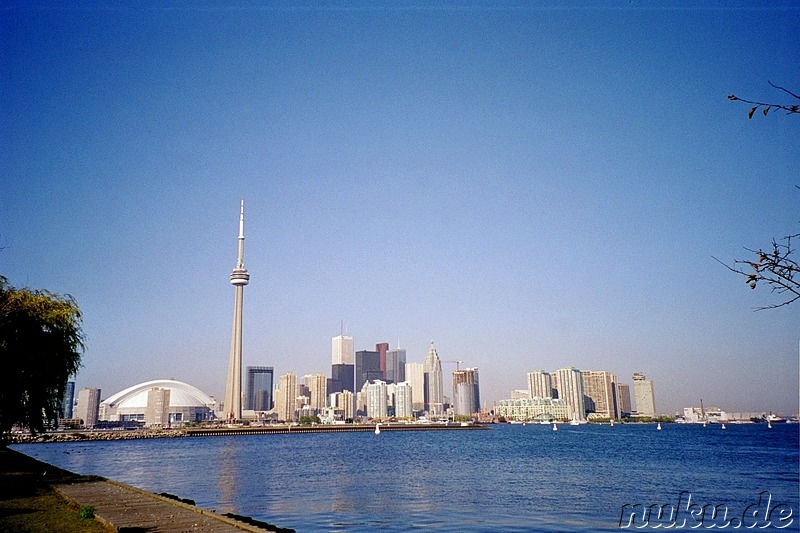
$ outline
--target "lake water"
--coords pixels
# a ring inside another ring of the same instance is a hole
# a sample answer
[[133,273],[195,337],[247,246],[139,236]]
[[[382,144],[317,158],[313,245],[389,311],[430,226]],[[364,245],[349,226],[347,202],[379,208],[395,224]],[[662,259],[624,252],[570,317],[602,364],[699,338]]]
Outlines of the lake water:
[[[497,425],[488,431],[453,431],[308,434],[266,435],[17,445],[12,448],[41,460],[81,474],[96,474],[155,492],[166,492],[195,500],[197,505],[222,512],[233,512],[301,531],[584,531],[619,530],[621,521],[630,528],[659,525],[655,515],[645,524],[644,507],[672,504],[677,508],[672,522],[685,527],[743,529],[748,525],[782,527],[784,531],[800,531],[800,443],[800,425],[775,425],[771,430],[761,424],[703,426],[668,424],[660,432],[651,424],[591,425],[563,426],[556,432],[544,425]],[[718,517],[693,518],[690,512],[708,504],[718,507]],[[669,513],[665,512],[660,525],[670,525]],[[774,510],[767,523],[768,508]]]

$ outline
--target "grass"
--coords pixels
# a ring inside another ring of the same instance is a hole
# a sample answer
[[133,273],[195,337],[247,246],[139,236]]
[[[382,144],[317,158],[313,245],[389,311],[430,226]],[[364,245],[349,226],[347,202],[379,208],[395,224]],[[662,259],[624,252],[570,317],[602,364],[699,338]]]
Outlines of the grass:
[[6,448],[0,448],[0,532],[31,533],[103,532],[107,533],[109,529],[91,517],[82,518],[86,508],[80,509],[63,498],[52,487],[52,483],[75,477],[71,473],[58,469]]

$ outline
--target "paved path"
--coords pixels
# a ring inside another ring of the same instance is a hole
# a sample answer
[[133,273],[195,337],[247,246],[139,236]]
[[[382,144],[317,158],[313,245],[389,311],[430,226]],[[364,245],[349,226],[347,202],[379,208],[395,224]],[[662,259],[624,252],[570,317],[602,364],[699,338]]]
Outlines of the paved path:
[[81,480],[70,483],[54,485],[55,489],[70,500],[81,506],[94,506],[96,517],[119,531],[138,532],[231,532],[254,531],[261,532],[265,530],[229,519],[212,512],[156,495],[140,489],[112,481],[96,480]]

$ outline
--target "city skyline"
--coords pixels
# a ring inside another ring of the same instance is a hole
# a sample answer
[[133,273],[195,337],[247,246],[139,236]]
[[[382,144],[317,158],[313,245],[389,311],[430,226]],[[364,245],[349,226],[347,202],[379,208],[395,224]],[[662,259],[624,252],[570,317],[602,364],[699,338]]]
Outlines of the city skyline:
[[481,403],[491,404],[526,386],[526,373],[543,367],[606,370],[622,377],[634,395],[633,371],[655,382],[656,410],[670,414],[703,400],[733,411],[798,411],[800,304],[758,313],[751,309],[775,301],[765,286],[753,290],[713,259],[730,262],[797,230],[800,164],[798,118],[773,111],[748,118],[748,105],[727,100],[727,95],[769,101],[783,98],[768,82],[797,91],[799,5],[794,2],[670,5],[479,3],[392,5],[359,2],[293,5],[189,6],[169,2],[152,6],[76,7],[15,2],[6,4],[1,20],[0,107],[0,271],[13,285],[73,295],[83,314],[87,348],[74,384],[114,391],[148,380],[176,378],[224,400],[231,328],[230,289],[232,206],[244,196],[248,204],[248,269],[254,276],[242,322],[242,364],[274,367],[276,374],[328,372],[332,336],[344,329],[362,351],[399,338],[408,362],[421,362],[434,338],[449,382],[453,359],[480,370]]

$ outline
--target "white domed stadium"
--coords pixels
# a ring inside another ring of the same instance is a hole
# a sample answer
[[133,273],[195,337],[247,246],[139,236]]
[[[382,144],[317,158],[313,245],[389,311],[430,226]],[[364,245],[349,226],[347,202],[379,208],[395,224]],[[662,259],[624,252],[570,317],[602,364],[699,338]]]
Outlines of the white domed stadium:
[[216,400],[192,385],[174,380],[154,380],[135,385],[117,393],[100,403],[100,420],[112,422],[133,422],[142,423],[147,426],[175,427],[187,423],[211,419],[216,408]]

